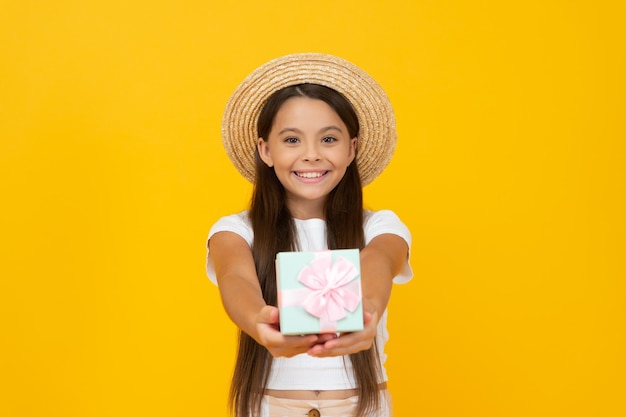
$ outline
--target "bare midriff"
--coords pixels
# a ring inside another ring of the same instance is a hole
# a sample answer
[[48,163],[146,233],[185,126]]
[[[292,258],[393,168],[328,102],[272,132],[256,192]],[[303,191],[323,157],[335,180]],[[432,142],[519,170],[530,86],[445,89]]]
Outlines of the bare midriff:
[[[358,395],[358,391],[355,389],[333,390],[283,390],[265,389],[265,395],[279,398],[301,400],[335,400],[346,399]],[[379,385],[379,389],[383,390],[387,389],[387,384],[384,382]]]

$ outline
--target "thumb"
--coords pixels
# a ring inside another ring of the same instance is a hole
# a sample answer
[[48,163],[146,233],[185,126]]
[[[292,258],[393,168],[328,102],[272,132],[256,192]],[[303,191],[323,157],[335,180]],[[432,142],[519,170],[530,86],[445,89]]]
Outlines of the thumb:
[[259,315],[259,322],[270,324],[277,324],[279,321],[279,312],[278,308],[270,305],[265,305],[262,309]]
[[372,313],[366,311],[365,310],[363,315],[364,317],[364,325],[368,325],[371,322],[377,323],[378,321],[378,313],[379,312],[375,311]]

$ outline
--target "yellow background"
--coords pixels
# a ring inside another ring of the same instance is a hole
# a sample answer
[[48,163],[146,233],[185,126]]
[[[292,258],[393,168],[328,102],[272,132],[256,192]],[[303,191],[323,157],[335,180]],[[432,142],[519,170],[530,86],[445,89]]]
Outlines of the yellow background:
[[389,371],[397,416],[626,416],[625,391],[625,158],[624,8],[619,1],[314,1],[152,1],[4,0],[0,9],[0,416],[5,417],[226,416],[227,388],[234,358],[235,330],[222,310],[217,289],[204,277],[205,237],[217,217],[246,208],[250,187],[229,164],[220,141],[220,115],[231,92],[254,67],[285,53],[311,51],[337,54],[361,66],[383,85],[395,106],[399,136],[397,152],[386,172],[364,191],[368,208],[393,208],[413,231],[412,264],[416,277],[409,285],[395,286],[390,307]]

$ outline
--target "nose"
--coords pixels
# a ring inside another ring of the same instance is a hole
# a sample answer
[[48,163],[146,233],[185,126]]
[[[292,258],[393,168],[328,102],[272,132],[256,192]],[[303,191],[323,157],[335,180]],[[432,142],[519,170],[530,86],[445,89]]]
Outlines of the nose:
[[311,143],[304,147],[303,158],[304,161],[317,161],[321,160],[321,155],[320,150],[318,145],[314,143]]

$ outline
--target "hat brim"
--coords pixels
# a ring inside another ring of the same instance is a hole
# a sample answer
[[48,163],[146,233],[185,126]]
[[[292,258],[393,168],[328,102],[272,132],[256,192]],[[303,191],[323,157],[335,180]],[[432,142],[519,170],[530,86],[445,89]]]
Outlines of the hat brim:
[[269,97],[275,92],[288,86],[306,83],[319,84],[333,89],[344,95],[352,105],[357,115],[360,127],[357,145],[357,165],[363,186],[367,185],[377,177],[389,163],[394,152],[397,138],[394,113],[390,101],[381,86],[370,76],[355,65],[341,58],[326,54],[308,53],[287,55],[270,61],[253,71],[236,89],[227,103],[222,121],[222,138],[227,154],[238,171],[250,182],[255,182],[255,154],[258,140],[257,123],[259,114]]

